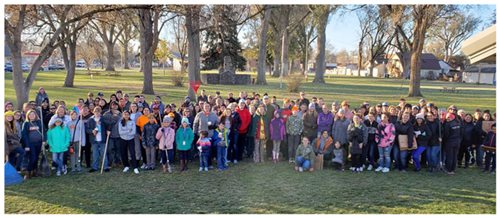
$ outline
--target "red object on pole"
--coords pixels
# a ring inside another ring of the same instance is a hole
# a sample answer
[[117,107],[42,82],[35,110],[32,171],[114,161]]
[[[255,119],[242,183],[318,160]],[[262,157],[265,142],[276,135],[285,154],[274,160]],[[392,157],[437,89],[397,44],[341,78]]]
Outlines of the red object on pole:
[[196,94],[197,92],[197,91],[199,88],[201,84],[201,82],[199,81],[190,81],[190,85],[193,89],[195,92]]

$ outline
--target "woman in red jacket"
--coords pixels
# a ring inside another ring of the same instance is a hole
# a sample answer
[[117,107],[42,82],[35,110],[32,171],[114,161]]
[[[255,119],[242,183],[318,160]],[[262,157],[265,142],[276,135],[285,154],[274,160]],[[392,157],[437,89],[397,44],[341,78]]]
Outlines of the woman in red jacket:
[[251,121],[251,115],[246,105],[245,101],[242,98],[239,102],[238,106],[240,107],[236,108],[236,112],[238,113],[241,120],[241,124],[238,130],[238,137],[237,148],[238,146],[237,153],[237,160],[240,161],[242,160],[244,148],[246,148],[247,144],[246,136],[247,134],[249,125]]

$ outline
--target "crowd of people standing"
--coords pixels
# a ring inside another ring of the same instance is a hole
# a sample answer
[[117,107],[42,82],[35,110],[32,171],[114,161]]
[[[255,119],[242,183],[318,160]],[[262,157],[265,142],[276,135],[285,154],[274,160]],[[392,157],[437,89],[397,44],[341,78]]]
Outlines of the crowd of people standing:
[[474,165],[486,172],[494,173],[496,168],[496,135],[495,112],[477,109],[471,114],[452,105],[443,110],[424,99],[413,105],[400,98],[398,105],[389,105],[386,101],[372,106],[368,101],[354,108],[346,101],[335,101],[329,106],[322,98],[312,97],[310,101],[302,91],[296,100],[285,98],[282,105],[278,105],[276,97],[266,94],[240,92],[238,98],[229,93],[225,98],[218,92],[209,96],[203,89],[197,99],[186,97],[178,108],[175,103],[168,104],[163,102],[160,96],[155,96],[153,101],[148,103],[144,95],[131,96],[118,90],[107,98],[99,91],[96,97],[90,91],[86,98],[79,98],[74,105],[59,100],[51,101],[44,89],[40,88],[34,101],[26,102],[19,112],[10,101],[5,104],[5,153],[9,162],[28,179],[38,176],[39,157],[43,149],[49,149],[52,154],[52,166],[58,176],[72,172],[82,172],[83,162],[90,172],[101,170],[108,172],[113,168],[120,168],[125,173],[131,170],[136,174],[143,170],[155,170],[158,163],[164,173],[172,172],[172,166],[179,164],[178,171],[188,171],[189,162],[199,162],[199,172],[216,168],[223,171],[247,158],[256,163],[271,161],[275,163],[286,160],[299,172],[319,170],[326,166],[342,171],[348,168],[354,172],[371,171],[387,173],[392,169],[406,172],[412,165],[415,172],[425,168],[430,172],[443,171],[451,175],[455,173],[457,167],[469,167]]

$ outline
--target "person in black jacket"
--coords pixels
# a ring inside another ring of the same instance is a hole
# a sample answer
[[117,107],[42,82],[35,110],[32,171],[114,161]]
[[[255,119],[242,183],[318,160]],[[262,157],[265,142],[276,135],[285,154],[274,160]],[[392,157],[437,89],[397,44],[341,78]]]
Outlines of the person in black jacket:
[[448,113],[446,116],[446,121],[444,125],[443,132],[443,138],[445,157],[445,169],[449,175],[455,174],[456,167],[457,163],[457,158],[458,152],[462,138],[463,133],[463,129],[459,121],[453,113]]
[[410,121],[410,113],[405,112],[404,114],[403,112],[402,119],[395,124],[396,134],[396,138],[399,139],[400,136],[406,136],[407,138],[408,146],[405,150],[405,148],[401,149],[401,145],[399,141],[400,140],[397,140],[398,144],[399,145],[394,147],[398,147],[399,151],[397,155],[395,153],[395,157],[396,163],[399,159],[398,167],[399,171],[406,172],[407,166],[407,161],[408,149],[414,147],[413,143],[414,131],[413,126]]
[[457,158],[457,163],[459,168],[463,167],[462,166],[462,161],[465,155],[465,168],[469,168],[469,163],[471,156],[471,151],[472,147],[473,137],[476,131],[475,129],[476,127],[472,121],[472,115],[470,114],[466,114],[464,119],[463,128],[464,133],[463,135],[463,139],[461,142],[460,147]]
[[240,128],[241,124],[241,120],[239,115],[240,114],[236,112],[236,103],[231,103],[229,107],[230,108],[232,112],[231,117],[231,121],[229,135],[229,140],[230,144],[229,144],[227,153],[228,157],[228,162],[234,162],[237,158],[237,154],[238,150],[237,146],[238,138],[238,129]]
[[434,120],[436,119],[436,115],[431,112],[428,112],[426,118],[427,120],[426,124],[428,127],[430,131],[431,135],[429,139],[428,146],[426,154],[427,155],[428,167],[428,171],[430,172],[438,171],[439,157],[441,149],[440,142],[441,136],[440,125],[438,120]]
[[369,113],[368,115],[368,119],[364,121],[364,123],[367,128],[368,134],[368,138],[367,145],[363,146],[362,163],[364,166],[367,158],[368,158],[367,168],[369,171],[373,169],[374,166],[375,168],[375,160],[378,160],[378,151],[377,142],[375,141],[378,125],[377,121],[375,121],[375,116],[377,116],[373,113]]
[[421,169],[420,163],[422,153],[428,148],[430,138],[432,137],[432,134],[429,128],[426,124],[424,118],[424,114],[417,114],[416,117],[416,122],[414,126],[414,131],[416,136],[417,146],[417,150],[413,151],[412,155],[415,167],[415,171],[420,171]]

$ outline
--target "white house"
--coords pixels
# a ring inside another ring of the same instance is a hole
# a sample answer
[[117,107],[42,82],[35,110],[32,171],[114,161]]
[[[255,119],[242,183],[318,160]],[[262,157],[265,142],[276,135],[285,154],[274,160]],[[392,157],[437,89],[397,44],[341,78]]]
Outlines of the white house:
[[463,73],[462,81],[466,83],[471,83],[490,84],[495,85],[496,81],[495,77],[496,75],[496,65],[494,64],[481,64],[477,65],[474,65],[467,67]]
[[473,36],[463,42],[461,49],[464,53],[469,58],[472,65],[465,69],[463,76],[463,82],[470,83],[491,84],[496,85],[496,25],[492,25],[492,26]]

